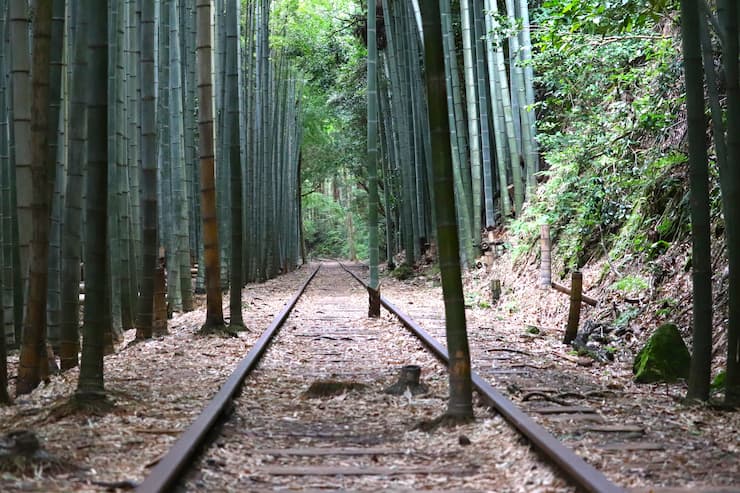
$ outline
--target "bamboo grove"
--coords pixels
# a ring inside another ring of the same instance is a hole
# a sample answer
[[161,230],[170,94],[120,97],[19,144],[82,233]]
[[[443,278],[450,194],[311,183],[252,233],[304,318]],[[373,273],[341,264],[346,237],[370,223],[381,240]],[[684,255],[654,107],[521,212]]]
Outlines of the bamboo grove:
[[0,320],[4,337],[0,337],[0,398],[7,402],[6,346],[20,348],[20,366],[15,388],[18,394],[30,392],[49,372],[48,350],[58,354],[63,370],[81,364],[78,398],[104,396],[102,358],[128,329],[136,329],[137,340],[152,337],[156,272],[166,265],[168,311],[192,311],[197,293],[206,293],[208,304],[206,326],[225,325],[220,292],[231,287],[230,325],[243,328],[240,288],[248,281],[263,280],[294,268],[301,260],[299,216],[300,116],[300,82],[288,58],[272,46],[269,29],[275,29],[269,0],[32,0],[0,0]]
[[[460,234],[460,255],[464,266],[474,263],[482,234],[520,212],[525,199],[534,187],[538,165],[535,125],[534,98],[527,1],[506,0],[500,12],[497,2],[478,0],[441,0],[440,4],[451,144],[455,181],[456,212]],[[386,257],[390,258],[403,250],[406,263],[413,264],[435,237],[433,208],[435,204],[431,168],[431,146],[424,86],[423,57],[424,44],[420,10],[417,2],[379,0],[376,11],[378,44],[377,81],[377,108],[368,110],[378,113],[379,162],[383,196],[380,200],[385,207]],[[374,119],[368,112],[368,122]]]

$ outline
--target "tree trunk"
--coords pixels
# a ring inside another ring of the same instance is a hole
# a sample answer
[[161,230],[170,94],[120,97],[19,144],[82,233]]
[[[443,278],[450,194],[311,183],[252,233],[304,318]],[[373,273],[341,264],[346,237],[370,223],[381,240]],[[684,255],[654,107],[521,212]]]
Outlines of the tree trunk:
[[38,0],[35,5],[33,32],[33,62],[31,124],[31,142],[32,210],[32,234],[29,262],[28,300],[26,306],[23,335],[16,390],[18,395],[29,393],[39,384],[40,380],[48,376],[48,362],[46,356],[46,310],[48,275],[49,227],[50,215],[50,185],[49,168],[54,165],[49,163],[48,134],[49,119],[50,36],[52,16],[52,0]]
[[9,9],[10,37],[13,41],[10,47],[13,125],[15,173],[15,191],[17,210],[17,226],[19,263],[19,275],[21,284],[15,292],[21,295],[16,297],[16,309],[24,310],[28,283],[30,247],[32,234],[32,195],[33,197],[31,122],[32,117],[31,106],[31,62],[30,58],[31,48],[29,40],[29,17],[27,0],[10,0]]
[[712,335],[712,299],[711,266],[710,222],[707,154],[705,140],[706,127],[704,116],[704,91],[699,34],[699,11],[697,2],[689,0],[681,0],[681,24],[684,61],[689,148],[690,205],[692,233],[693,325],[693,348],[687,398],[705,400],[709,399]]
[[107,235],[108,197],[108,83],[108,11],[106,3],[98,0],[83,0],[82,5],[88,16],[88,104],[87,119],[89,136],[88,141],[87,206],[85,273],[85,285],[86,289],[81,364],[76,396],[79,400],[93,401],[105,398],[103,366],[105,331],[111,320],[110,293],[108,281]]
[[227,0],[226,23],[226,100],[231,102],[227,116],[227,128],[225,133],[228,137],[228,160],[230,168],[231,208],[230,264],[229,268],[230,276],[230,326],[236,330],[244,328],[242,305],[243,268],[242,264],[243,254],[243,212],[242,167],[241,159],[240,138],[239,105],[233,104],[238,98],[238,65],[239,43],[238,17],[239,6],[236,0]]
[[68,163],[66,199],[63,223],[62,250],[62,316],[61,323],[60,362],[63,371],[77,366],[80,346],[79,315],[79,288],[81,277],[81,236],[83,184],[84,164],[87,160],[87,105],[85,100],[87,91],[87,13],[79,0],[72,5],[71,31],[73,40],[73,61],[70,85],[70,106]]
[[156,69],[154,63],[154,45],[155,35],[154,2],[142,2],[140,46],[141,55],[140,68],[141,114],[141,144],[140,148],[142,173],[142,250],[141,288],[138,301],[136,339],[151,338],[153,329],[154,283],[154,272],[157,267],[158,249],[158,207],[157,184],[157,158],[154,73]]
[[471,370],[459,257],[457,228],[455,217],[453,178],[446,96],[446,88],[439,3],[433,0],[422,0],[422,8],[424,27],[426,82],[433,151],[432,158],[434,175],[439,252],[446,320],[446,332],[449,356],[449,374],[450,396],[447,412],[449,416],[464,420],[473,418]]
[[[378,188],[377,165],[378,156],[377,149],[378,118],[377,91],[377,65],[376,0],[368,0],[367,23],[368,29],[367,38],[368,44],[367,67],[367,162],[368,184],[368,240],[370,273],[369,280],[369,289],[377,292],[379,286],[378,271],[378,261],[379,257],[378,248]],[[369,316],[375,318],[380,316],[379,303],[373,303],[374,299],[372,291],[369,298]]]
[[478,107],[479,103],[477,93],[476,79],[474,62],[475,58],[475,36],[473,26],[473,13],[470,8],[470,0],[460,0],[463,49],[463,53],[469,139],[472,192],[472,229],[474,246],[480,245],[481,223],[481,166],[480,135],[480,123]]
[[214,166],[214,137],[213,104],[211,74],[212,63],[211,40],[211,0],[197,0],[197,52],[199,99],[199,134],[201,197],[201,215],[203,223],[204,256],[206,283],[207,309],[204,329],[224,325],[220,279],[220,269],[218,223],[216,212],[216,196]]

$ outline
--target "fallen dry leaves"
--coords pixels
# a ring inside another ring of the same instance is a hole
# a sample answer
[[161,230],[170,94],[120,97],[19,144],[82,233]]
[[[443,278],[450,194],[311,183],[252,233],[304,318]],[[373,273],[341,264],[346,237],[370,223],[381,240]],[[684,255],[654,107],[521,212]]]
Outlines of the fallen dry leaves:
[[[222,435],[200,460],[200,470],[186,478],[187,490],[220,491],[333,491],[572,491],[557,474],[534,453],[502,419],[483,407],[476,407],[477,422],[454,429],[428,433],[412,430],[419,421],[436,417],[445,410],[447,382],[444,369],[384,311],[380,320],[366,319],[366,292],[345,274],[341,285],[352,290],[338,295],[339,282],[320,274],[298,306],[254,375],[249,380]],[[740,484],[738,414],[718,412],[708,408],[685,408],[676,400],[686,392],[682,385],[634,385],[631,381],[631,358],[625,353],[612,364],[596,363],[587,368],[562,356],[568,354],[560,342],[567,309],[567,296],[535,289],[536,271],[529,284],[503,258],[494,274],[472,273],[467,280],[468,297],[483,293],[490,274],[503,279],[503,299],[491,309],[472,304],[467,314],[474,368],[525,408],[556,406],[552,398],[590,410],[578,413],[534,414],[537,420],[611,479],[624,487],[730,485]],[[302,269],[266,283],[248,286],[244,291],[245,319],[250,330],[235,338],[204,338],[194,335],[204,318],[203,310],[177,315],[170,322],[170,335],[132,346],[106,358],[106,385],[117,410],[102,417],[74,415],[51,421],[49,410],[74,392],[77,376],[75,370],[56,377],[9,408],[0,408],[0,433],[25,428],[37,432],[47,451],[79,468],[57,476],[41,471],[27,478],[0,472],[1,491],[100,491],[140,481],[210,398],[309,272]],[[404,284],[388,278],[383,281],[382,293],[436,336],[444,341],[444,322],[439,285],[431,275]],[[400,366],[413,363],[422,366],[422,378],[431,391],[423,396],[388,396],[381,391],[395,381]],[[323,399],[303,399],[302,394],[313,381],[330,378],[365,383],[366,388]],[[379,472],[374,475],[325,475],[318,466]],[[539,335],[525,334],[526,324],[541,328]],[[354,448],[371,449],[372,455],[351,454]],[[320,448],[330,448],[337,454],[324,456]]]

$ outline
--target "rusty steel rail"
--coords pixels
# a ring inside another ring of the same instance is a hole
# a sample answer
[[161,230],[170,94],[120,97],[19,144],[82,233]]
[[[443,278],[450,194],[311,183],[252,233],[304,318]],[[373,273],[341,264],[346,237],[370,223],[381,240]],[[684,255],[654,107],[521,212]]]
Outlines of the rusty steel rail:
[[140,493],[157,493],[169,490],[174,486],[180,475],[192,461],[214,427],[219,423],[222,416],[241,387],[245,378],[257,365],[272,339],[282,325],[309,284],[315,276],[320,268],[320,263],[291,299],[278,314],[254,345],[247,355],[238,365],[234,371],[218,392],[191,425],[180,437],[165,455],[159,461],[150,473],[135,490]]
[[[477,373],[471,372],[472,382],[478,392],[490,400],[495,410],[499,413],[553,463],[561,469],[579,488],[592,493],[624,493],[624,489],[609,481],[603,473],[586,462],[558,440],[502,394],[494,388]],[[449,361],[447,349],[406,314],[401,311],[381,295],[381,304],[428,347],[432,353],[446,365]],[[360,283],[367,288],[366,282],[340,263],[340,266]]]

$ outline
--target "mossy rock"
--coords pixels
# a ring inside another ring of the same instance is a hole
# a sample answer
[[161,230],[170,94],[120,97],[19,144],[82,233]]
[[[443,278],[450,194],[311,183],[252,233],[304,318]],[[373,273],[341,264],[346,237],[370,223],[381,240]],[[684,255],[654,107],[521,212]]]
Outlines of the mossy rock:
[[634,381],[640,383],[673,382],[681,378],[685,379],[689,377],[690,357],[688,349],[682,338],[676,325],[668,323],[661,325],[649,339],[645,346],[638,353],[633,364]]

